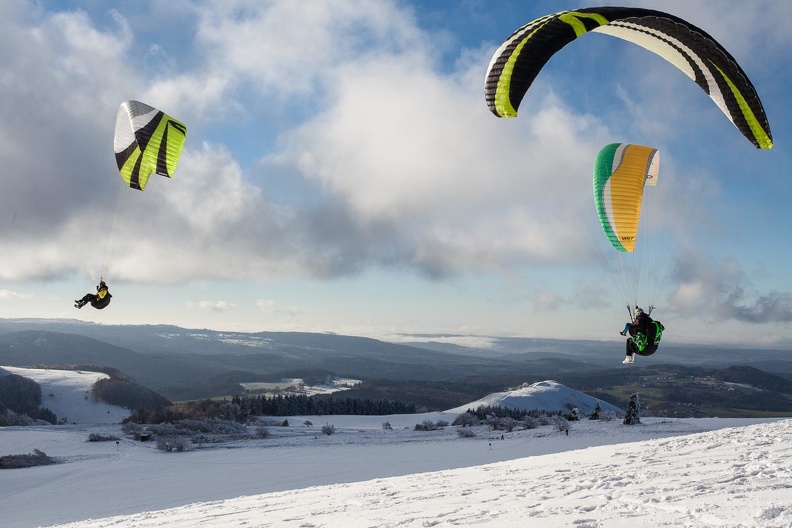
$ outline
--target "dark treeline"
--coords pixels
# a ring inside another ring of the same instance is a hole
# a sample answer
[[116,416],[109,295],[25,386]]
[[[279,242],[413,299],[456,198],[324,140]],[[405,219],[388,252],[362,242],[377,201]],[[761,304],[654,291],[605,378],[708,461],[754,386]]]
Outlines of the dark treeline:
[[271,397],[263,396],[234,396],[231,401],[249,415],[285,416],[306,415],[372,415],[411,414],[416,412],[416,404],[409,404],[395,400],[360,398],[341,398],[325,395],[310,396],[289,394],[291,395],[278,395]]
[[576,420],[575,414],[570,412],[566,413],[559,411],[546,411],[535,409],[531,410],[510,408],[506,407],[497,407],[480,405],[475,409],[470,408],[465,411],[469,414],[471,414],[480,420],[484,420],[491,416],[499,418],[511,418],[515,420],[522,420],[527,417],[536,418],[546,416],[561,415]]
[[323,395],[309,397],[304,395],[279,395],[271,397],[242,395],[233,397],[230,401],[208,399],[161,407],[149,410],[141,409],[132,414],[125,422],[144,424],[172,423],[183,420],[226,420],[246,424],[252,417],[259,416],[337,415],[369,415],[412,414],[416,412],[415,405],[398,401],[350,398],[339,398]]
[[27,425],[28,420],[20,420],[17,415],[23,415],[33,419],[40,419],[53,424],[57,423],[57,416],[47,408],[40,408],[42,401],[42,392],[39,384],[33,380],[14,374],[0,376],[0,426]]

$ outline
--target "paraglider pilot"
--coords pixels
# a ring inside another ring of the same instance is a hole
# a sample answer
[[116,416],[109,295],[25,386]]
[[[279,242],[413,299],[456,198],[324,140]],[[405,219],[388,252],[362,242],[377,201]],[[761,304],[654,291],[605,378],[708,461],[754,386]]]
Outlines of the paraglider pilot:
[[95,309],[103,309],[109,304],[112,296],[109,292],[107,285],[102,279],[96,287],[97,294],[89,293],[82,297],[83,298],[75,301],[75,307],[79,309],[90,303]]
[[619,333],[623,335],[629,334],[630,337],[626,340],[626,356],[623,362],[625,364],[634,363],[634,355],[648,356],[653,354],[657,349],[664,328],[662,324],[654,320],[646,313],[641,308],[636,306],[634,314],[635,316],[634,321],[625,325],[624,330]]
[[652,320],[650,316],[644,312],[641,308],[636,306],[634,313],[634,320],[630,323],[625,324],[624,328],[619,334],[625,337],[628,333],[632,336],[638,331],[645,333],[648,331],[648,327]]

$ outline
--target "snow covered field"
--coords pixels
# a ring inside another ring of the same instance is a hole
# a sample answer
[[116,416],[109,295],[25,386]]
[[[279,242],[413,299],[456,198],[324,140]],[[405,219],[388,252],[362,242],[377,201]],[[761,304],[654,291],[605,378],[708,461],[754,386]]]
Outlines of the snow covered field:
[[[4,528],[61,525],[73,527],[122,526],[126,527],[259,526],[285,527],[516,526],[595,528],[659,526],[789,528],[792,521],[792,420],[643,418],[641,425],[625,426],[620,420],[571,422],[569,436],[551,426],[502,434],[477,426],[474,438],[461,438],[452,426],[436,431],[414,431],[415,424],[442,419],[451,422],[457,413],[430,413],[425,415],[289,417],[289,428],[271,427],[271,437],[170,454],[157,450],[154,443],[143,443],[124,438],[118,442],[86,442],[89,432],[121,435],[120,426],[112,424],[0,428],[0,455],[30,453],[36,448],[64,462],[56,465],[0,471],[0,523]],[[334,424],[336,434],[321,435],[321,425]],[[382,429],[387,420],[393,430]]]

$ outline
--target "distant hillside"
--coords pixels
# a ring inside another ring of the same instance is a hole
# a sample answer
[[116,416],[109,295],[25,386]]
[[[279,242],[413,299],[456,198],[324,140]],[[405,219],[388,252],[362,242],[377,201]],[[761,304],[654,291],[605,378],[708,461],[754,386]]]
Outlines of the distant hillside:
[[[472,376],[497,378],[504,375],[552,377],[556,374],[596,366],[587,362],[539,358],[529,362],[523,357],[492,357],[488,354],[438,352],[366,338],[325,334],[291,333],[268,333],[246,334],[145,326],[116,327],[76,325],[71,330],[87,333],[94,337],[60,331],[70,328],[66,323],[52,324],[59,332],[28,329],[0,334],[0,364],[23,366],[62,364],[92,364],[112,367],[127,373],[147,387],[173,400],[205,398],[232,394],[240,390],[239,383],[277,379],[283,372],[306,371],[325,371],[339,376],[360,379],[379,379],[425,381],[456,379]],[[0,330],[16,327],[6,320]],[[28,328],[33,323],[25,322],[20,327]],[[96,339],[100,335],[108,341]]]
[[769,374],[753,367],[733,366],[723,369],[712,369],[663,364],[636,368],[603,370],[563,375],[559,380],[604,400],[614,402],[623,402],[634,392],[640,393],[645,407],[653,414],[686,417],[720,416],[725,417],[769,416],[792,416],[792,382],[783,377]]
[[[117,369],[170,401],[177,401],[229,396],[243,391],[243,383],[277,381],[282,377],[309,377],[313,371],[365,381],[348,393],[349,397],[395,399],[415,404],[419,408],[434,410],[450,408],[511,386],[551,379],[623,407],[630,391],[642,391],[647,381],[657,385],[645,368],[670,369],[674,372],[662,388],[656,386],[648,397],[658,400],[677,398],[676,390],[692,388],[701,392],[701,399],[715,399],[699,412],[722,413],[719,404],[746,412],[785,409],[787,393],[782,382],[792,380],[792,352],[776,350],[746,350],[704,346],[688,347],[670,343],[632,367],[622,367],[623,345],[622,341],[576,341],[530,338],[484,337],[460,342],[477,343],[481,348],[450,343],[440,335],[437,341],[394,344],[363,337],[297,332],[226,332],[161,325],[102,325],[66,320],[34,320],[0,319],[0,363],[13,366],[60,365],[96,365]],[[752,394],[745,389],[719,390],[742,383],[752,384],[763,392]],[[711,378],[699,387],[686,383],[686,376]],[[678,410],[663,407],[663,411],[680,412],[680,407],[691,408],[688,399],[679,401]],[[775,379],[759,380],[757,371]]]
[[0,368],[0,376],[16,375],[29,379],[38,384],[41,396],[40,407],[48,409],[56,415],[58,421],[79,424],[108,423],[118,423],[139,408],[152,409],[170,404],[169,401],[141,386],[118,371],[83,366],[72,369],[42,368],[24,368],[5,366]]

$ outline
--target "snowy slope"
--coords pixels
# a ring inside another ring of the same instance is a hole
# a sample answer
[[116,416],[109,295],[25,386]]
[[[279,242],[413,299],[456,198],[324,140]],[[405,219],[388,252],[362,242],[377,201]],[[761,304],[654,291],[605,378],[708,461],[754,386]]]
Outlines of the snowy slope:
[[64,420],[72,424],[85,424],[118,423],[131,414],[130,410],[120,407],[93,400],[91,390],[94,383],[100,379],[109,378],[107,374],[87,371],[23,368],[18,367],[2,366],[0,370],[0,376],[6,374],[15,374],[31,379],[40,385],[42,393],[42,407],[48,408],[55,413],[59,421]]
[[337,527],[457,526],[617,528],[678,526],[697,527],[789,528],[792,524],[792,467],[788,461],[792,453],[792,420],[628,444],[602,446],[559,454],[539,456],[467,468],[295,490],[193,504],[161,511],[66,524],[71,528],[92,528],[112,526],[143,528],[214,526],[285,527]]
[[[483,426],[468,427],[476,436],[462,439],[454,426],[432,431],[416,431],[414,426],[427,420],[453,422],[457,411],[385,416],[289,416],[290,427],[270,427],[271,436],[168,454],[156,449],[156,442],[139,442],[123,436],[119,423],[100,423],[101,407],[84,399],[92,376],[86,373],[43,371],[36,374],[65,405],[61,409],[67,416],[80,416],[93,424],[2,428],[0,432],[0,456],[41,450],[61,463],[28,469],[0,470],[0,527],[31,528],[40,526],[97,527],[329,527],[450,526],[618,528],[650,526],[792,528],[792,419],[665,419],[644,417],[640,425],[624,426],[620,420],[571,422],[568,436],[551,426],[502,433]],[[551,381],[480,400],[487,406],[516,398],[532,409],[567,401],[577,392]],[[87,442],[91,432],[119,436],[120,442]],[[320,432],[323,424],[332,424],[337,432],[329,437]],[[574,404],[585,411],[585,402]]]
[[476,401],[446,411],[452,413],[461,413],[469,409],[475,409],[480,406],[500,407],[523,410],[566,411],[577,408],[585,414],[592,414],[598,401],[603,412],[611,411],[623,415],[624,411],[610,404],[581,392],[569,388],[555,381],[548,380],[523,386],[515,390],[490,394]]

